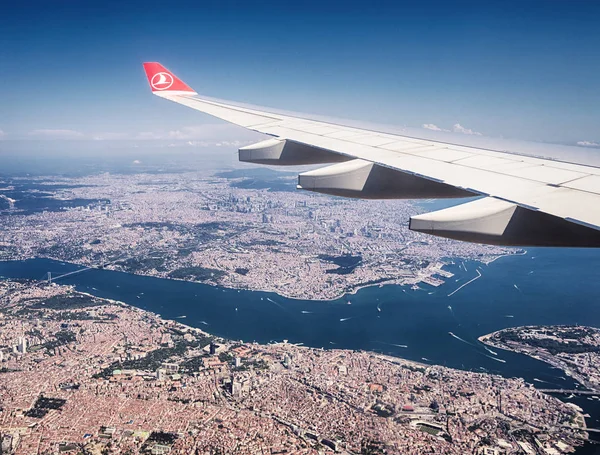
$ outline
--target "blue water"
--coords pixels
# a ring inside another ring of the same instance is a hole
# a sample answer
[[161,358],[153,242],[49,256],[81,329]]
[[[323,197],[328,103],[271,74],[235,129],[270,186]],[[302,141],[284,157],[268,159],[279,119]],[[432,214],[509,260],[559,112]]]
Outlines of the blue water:
[[[78,290],[121,301],[159,314],[168,319],[186,316],[181,322],[201,328],[213,334],[232,339],[264,343],[283,340],[315,347],[371,350],[414,360],[470,370],[497,373],[507,377],[521,377],[541,388],[563,387],[575,388],[575,382],[560,371],[529,357],[496,349],[494,355],[477,342],[478,336],[507,327],[531,324],[582,324],[600,327],[600,283],[597,272],[600,265],[600,251],[579,249],[533,249],[523,256],[504,257],[487,266],[471,261],[459,261],[447,268],[457,275],[438,288],[421,285],[422,290],[414,291],[407,287],[391,286],[365,288],[353,295],[329,302],[286,299],[272,293],[234,290],[187,282],[159,279],[103,270],[92,270],[65,278],[61,283],[75,285]],[[56,275],[75,270],[80,266],[42,259],[14,262],[0,262],[0,275],[12,278],[43,279],[48,271]],[[572,400],[590,413],[589,426],[600,427],[600,402],[579,397]],[[450,293],[477,275],[477,268],[483,276],[449,297]],[[596,453],[596,446],[576,452],[583,454]]]

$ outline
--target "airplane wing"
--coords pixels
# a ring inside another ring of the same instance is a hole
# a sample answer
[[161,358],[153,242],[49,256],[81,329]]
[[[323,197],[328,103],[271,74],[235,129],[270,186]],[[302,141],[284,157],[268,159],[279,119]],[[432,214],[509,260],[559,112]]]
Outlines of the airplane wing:
[[443,237],[488,244],[521,246],[567,246],[600,247],[600,168],[502,151],[367,130],[331,122],[312,120],[298,115],[277,113],[267,109],[246,108],[226,101],[217,101],[202,97],[159,63],[144,63],[144,68],[153,94],[245,128],[272,136],[267,140],[239,149],[239,161],[271,165],[330,164],[324,167],[299,174],[298,188],[332,195],[370,199],[396,199],[482,197],[450,208],[411,217],[409,227],[413,230]]

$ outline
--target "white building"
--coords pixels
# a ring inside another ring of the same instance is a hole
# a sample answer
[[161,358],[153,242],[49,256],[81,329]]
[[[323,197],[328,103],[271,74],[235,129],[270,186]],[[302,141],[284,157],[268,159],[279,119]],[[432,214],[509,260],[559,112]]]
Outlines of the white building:
[[19,337],[18,339],[17,350],[19,353],[24,354],[27,352],[27,339],[24,337]]

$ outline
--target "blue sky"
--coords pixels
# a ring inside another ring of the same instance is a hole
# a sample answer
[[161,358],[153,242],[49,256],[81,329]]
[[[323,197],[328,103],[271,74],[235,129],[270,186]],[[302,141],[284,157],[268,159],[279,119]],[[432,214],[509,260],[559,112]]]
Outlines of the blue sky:
[[600,143],[600,2],[571,0],[479,2],[311,2],[260,2],[97,2],[91,1],[22,2],[2,8],[0,47],[0,134],[5,145],[12,139],[169,139],[203,141],[246,140],[251,137],[240,129],[219,125],[218,121],[150,95],[141,65],[142,61],[160,61],[201,94],[288,110],[387,124],[430,127],[522,139],[563,143]]

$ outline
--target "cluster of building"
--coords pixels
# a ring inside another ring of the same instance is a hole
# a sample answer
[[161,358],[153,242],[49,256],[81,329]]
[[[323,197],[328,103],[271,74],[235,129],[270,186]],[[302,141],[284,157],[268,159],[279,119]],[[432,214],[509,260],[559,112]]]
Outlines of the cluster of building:
[[[75,207],[67,210],[21,214],[18,203],[0,218],[0,258],[15,259],[42,256],[94,266],[106,263],[108,267],[155,276],[201,280],[229,287],[271,291],[290,297],[309,299],[332,299],[364,286],[395,283],[417,285],[422,282],[437,286],[444,281],[439,266],[450,257],[458,257],[485,262],[512,251],[504,248],[457,242],[413,232],[407,226],[409,217],[422,209],[408,201],[366,201],[337,198],[298,191],[275,191],[234,187],[241,181],[199,173],[175,174],[106,174],[76,178],[46,178],[46,183],[60,183],[59,188],[49,186],[48,192],[62,200],[103,200],[97,204]],[[322,260],[322,255],[333,257],[348,255],[362,258],[352,270],[339,270],[335,264]]]
[[580,326],[558,325],[560,326],[528,326],[504,329],[479,338],[482,342],[505,349],[516,351],[545,361],[556,367],[561,369],[591,390],[597,392],[600,396],[600,329],[592,327]]
[[[69,453],[196,453],[277,454],[358,453],[369,450],[373,453],[425,454],[512,453],[521,450],[552,454],[569,453],[587,437],[576,422],[583,422],[579,411],[519,380],[422,364],[365,352],[314,349],[283,343],[264,345],[238,343],[213,337],[199,330],[126,305],[81,294],[66,286],[0,283],[0,349],[4,354],[0,376],[0,437],[4,453],[24,454]],[[30,341],[24,352],[13,352],[12,345],[21,338]]]

